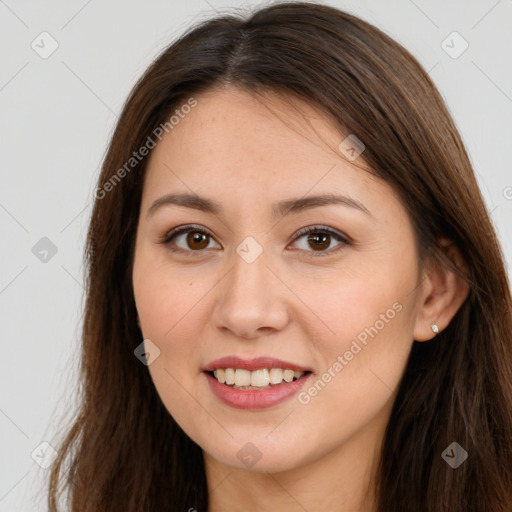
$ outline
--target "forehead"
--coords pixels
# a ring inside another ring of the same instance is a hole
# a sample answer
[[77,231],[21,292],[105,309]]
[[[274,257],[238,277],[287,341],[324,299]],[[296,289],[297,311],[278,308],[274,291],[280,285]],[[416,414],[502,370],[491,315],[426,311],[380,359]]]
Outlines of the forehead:
[[382,191],[393,193],[386,183],[360,168],[366,166],[362,156],[353,163],[342,156],[339,147],[346,137],[332,119],[308,103],[273,93],[260,97],[232,87],[214,89],[196,96],[197,105],[166,133],[150,155],[144,187],[144,196],[150,196],[152,200],[166,192],[173,191],[228,198],[231,202],[249,200],[256,196],[262,201],[304,196],[310,194],[340,192],[354,196],[365,197],[369,201],[382,200]]
[[[224,157],[233,159],[250,155],[258,157],[260,162],[277,158],[285,160],[298,160],[303,156],[315,158],[327,151],[329,143],[335,151],[340,142],[344,137],[333,121],[314,107],[300,100],[275,93],[268,92],[261,96],[252,94],[235,87],[215,88],[196,97],[197,106],[181,119],[177,125],[164,136],[161,146],[182,144],[194,152],[195,157],[205,157],[210,154],[216,154],[220,150],[225,151]],[[317,150],[313,152],[315,145]]]

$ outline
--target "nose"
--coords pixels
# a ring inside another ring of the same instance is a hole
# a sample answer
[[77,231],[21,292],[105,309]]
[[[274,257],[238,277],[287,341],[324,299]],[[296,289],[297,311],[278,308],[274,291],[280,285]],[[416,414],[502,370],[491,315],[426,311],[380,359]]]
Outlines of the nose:
[[289,301],[290,292],[277,275],[264,250],[256,260],[249,263],[235,252],[232,268],[220,282],[213,314],[213,321],[215,326],[222,331],[230,332],[237,337],[247,339],[254,339],[284,329],[289,321]]

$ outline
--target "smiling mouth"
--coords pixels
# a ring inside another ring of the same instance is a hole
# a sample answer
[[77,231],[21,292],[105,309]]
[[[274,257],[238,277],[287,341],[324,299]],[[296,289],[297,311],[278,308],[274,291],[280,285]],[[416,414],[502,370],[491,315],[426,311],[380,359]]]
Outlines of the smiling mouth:
[[232,368],[220,368],[215,370],[206,372],[220,383],[233,389],[244,390],[263,390],[272,388],[295,381],[312,372],[309,371],[295,371],[291,369],[271,368],[270,369],[264,368],[252,371],[244,369]]

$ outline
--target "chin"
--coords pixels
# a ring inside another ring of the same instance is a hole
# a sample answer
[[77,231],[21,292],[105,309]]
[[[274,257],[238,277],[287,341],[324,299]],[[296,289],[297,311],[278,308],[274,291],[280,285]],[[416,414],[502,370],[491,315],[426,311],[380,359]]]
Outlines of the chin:
[[291,444],[283,444],[281,441],[277,447],[275,441],[271,442],[263,437],[251,440],[250,436],[245,435],[243,439],[239,440],[232,439],[227,443],[218,444],[215,446],[207,446],[203,448],[216,462],[234,469],[250,471],[257,473],[277,473],[291,470],[301,466],[308,458],[305,453],[301,453],[305,448],[303,443]]

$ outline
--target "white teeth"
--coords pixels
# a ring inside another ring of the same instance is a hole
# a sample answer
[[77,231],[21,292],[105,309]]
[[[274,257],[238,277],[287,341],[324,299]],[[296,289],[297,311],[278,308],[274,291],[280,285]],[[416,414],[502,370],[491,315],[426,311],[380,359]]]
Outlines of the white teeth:
[[237,386],[247,386],[251,385],[251,372],[247,370],[243,369],[236,369],[235,372],[235,383],[233,383]]
[[283,378],[283,370],[279,368],[271,368],[269,373],[270,383],[273,384],[279,384],[282,382]]
[[263,370],[258,370],[251,372],[251,386],[260,387],[266,387],[269,383],[269,371],[266,369],[261,369]]
[[225,383],[225,370],[223,369],[219,369],[214,371],[214,375],[220,383]]
[[225,383],[229,385],[231,385],[235,384],[235,370],[232,368],[229,368],[225,369]]
[[294,376],[294,371],[292,370],[286,369],[283,374],[283,378],[286,382],[290,382],[293,380]]
[[252,389],[257,388],[267,388],[273,385],[280,385],[283,381],[290,382],[298,379],[304,375],[304,372],[278,368],[264,369],[260,369],[253,371],[242,369],[227,368],[225,369],[220,368],[213,371],[216,379],[220,382],[236,388]]

